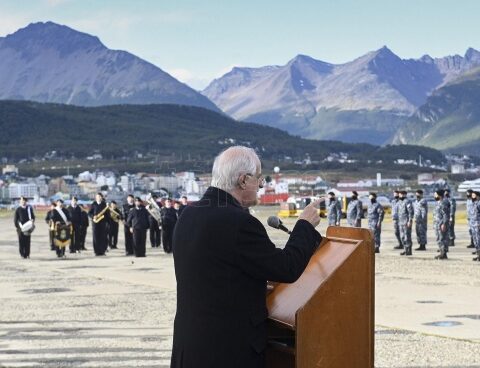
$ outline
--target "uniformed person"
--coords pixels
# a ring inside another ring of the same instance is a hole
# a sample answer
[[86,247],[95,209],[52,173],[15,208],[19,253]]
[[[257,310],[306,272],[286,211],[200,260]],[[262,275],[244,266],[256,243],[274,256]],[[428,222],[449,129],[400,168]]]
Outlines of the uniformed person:
[[412,202],[407,198],[407,191],[399,191],[398,214],[398,218],[400,233],[404,250],[400,255],[404,255],[408,256],[412,255],[412,241],[411,237],[413,220],[414,215],[414,211]]
[[130,231],[133,235],[133,246],[135,257],[146,257],[146,233],[149,227],[148,212],[144,206],[142,201],[139,197],[135,197],[135,207],[130,211],[128,216],[127,223],[130,228]]
[[94,251],[96,256],[103,256],[107,250],[108,243],[107,240],[107,225],[109,218],[109,212],[105,201],[102,193],[97,193],[95,201],[92,204],[89,211],[89,216],[92,220],[93,245]]
[[108,231],[107,235],[108,245],[111,249],[117,249],[119,226],[119,222],[124,219],[122,213],[118,210],[116,201],[111,201],[110,206],[110,211],[109,209],[110,214],[108,224]]
[[70,247],[69,246],[70,253],[80,252],[81,248],[81,235],[82,211],[78,204],[78,200],[76,196],[71,197],[71,203],[67,208],[69,215],[71,219],[72,229],[72,233]]
[[89,219],[87,211],[85,211],[84,206],[80,205],[82,211],[81,212],[81,217],[80,238],[80,250],[87,250],[86,246],[85,245],[87,233],[87,230],[89,226]]
[[180,207],[178,211],[178,216],[180,216],[183,211],[187,206],[188,204],[188,199],[185,195],[180,198]]
[[328,195],[328,202],[326,203],[327,209],[327,213],[328,225],[331,226],[339,226],[342,214],[340,202],[337,200],[335,195],[333,192],[329,192]]
[[[150,243],[152,248],[155,248],[160,247],[161,243],[161,227],[157,220],[150,214],[149,215],[149,227]],[[161,203],[157,202],[158,196],[153,194],[152,198],[157,204],[160,208],[162,207]]]
[[369,196],[370,202],[368,205],[368,225],[369,229],[373,232],[375,244],[375,253],[380,253],[381,239],[381,225],[383,221],[384,217],[384,210],[381,204],[377,203],[377,197],[376,193],[371,192]]
[[471,220],[471,216],[473,209],[473,205],[472,196],[473,190],[469,189],[466,192],[466,201],[467,219],[467,223],[469,231],[470,239],[470,244],[466,247],[469,248],[475,248],[475,246],[473,240],[472,231]]
[[434,228],[436,235],[437,243],[439,248],[440,254],[435,257],[435,259],[448,259],[447,255],[450,241],[449,240],[450,207],[450,202],[444,197],[445,191],[441,189],[436,190],[434,195],[436,202],[433,215],[434,221]]
[[165,206],[161,208],[162,228],[162,236],[163,248],[166,253],[172,253],[172,242],[173,232],[176,224],[177,218],[177,213],[173,207],[171,199],[167,198],[165,202]]
[[455,241],[456,237],[455,232],[455,228],[456,206],[456,199],[452,196],[450,194],[450,190],[446,188],[445,193],[445,198],[449,201],[450,205],[450,210],[449,231],[449,239],[450,243],[449,246],[455,246]]
[[394,196],[391,202],[392,224],[393,222],[394,233],[398,243],[399,244],[393,248],[396,249],[403,249],[402,238],[401,240],[398,218],[399,193],[399,192],[400,191],[396,190],[393,192]]
[[[71,219],[69,211],[65,208],[64,209],[64,204],[63,200],[59,199],[60,200],[57,200],[55,209],[53,213],[52,219],[54,223],[55,224],[59,223],[63,225],[67,225],[71,224]],[[55,250],[57,255],[57,257],[62,258],[65,254],[65,247],[63,247],[55,246]],[[72,241],[71,236],[72,234],[70,232],[70,245]]]
[[55,250],[54,241],[54,226],[52,216],[56,205],[55,202],[51,202],[49,211],[47,211],[45,219],[45,222],[47,223],[49,230],[49,234],[50,248],[53,252]]
[[420,189],[416,191],[416,199],[414,202],[414,215],[417,241],[420,246],[414,250],[421,251],[425,251],[427,242],[427,232],[428,210],[428,204],[427,200],[423,196],[423,190]]
[[352,194],[351,199],[347,207],[347,221],[349,225],[349,226],[356,227],[361,227],[361,219],[363,215],[363,204],[358,198],[358,194],[356,191],[352,191]]
[[471,196],[472,198],[471,224],[473,241],[476,249],[476,257],[472,260],[480,262],[480,192],[474,191]]
[[19,241],[19,253],[24,259],[29,258],[30,255],[31,237],[29,233],[26,234],[22,232],[20,226],[24,224],[29,221],[35,222],[35,215],[32,206],[28,205],[26,197],[22,196],[20,199],[20,206],[16,210],[14,216],[14,224],[17,230],[18,237]]
[[134,197],[131,193],[127,197],[127,201],[123,206],[123,215],[125,246],[125,253],[127,256],[132,255],[134,254],[133,243],[133,235],[131,232],[130,228],[127,223],[127,221],[130,211],[135,207],[134,202]]

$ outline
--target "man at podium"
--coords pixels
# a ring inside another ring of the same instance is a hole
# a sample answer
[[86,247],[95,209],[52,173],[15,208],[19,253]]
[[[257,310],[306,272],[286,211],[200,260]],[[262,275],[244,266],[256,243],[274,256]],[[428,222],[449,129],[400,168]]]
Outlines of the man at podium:
[[177,284],[177,309],[175,318],[171,367],[178,368],[259,368],[265,366],[265,351],[267,343],[266,321],[267,317],[266,298],[266,280],[287,283],[295,282],[304,271],[311,257],[323,237],[314,229],[320,222],[317,208],[321,200],[308,205],[299,218],[284,249],[277,248],[270,240],[264,227],[259,220],[249,214],[248,208],[257,204],[257,192],[264,184],[260,161],[254,150],[246,147],[236,146],[223,151],[215,160],[212,171],[212,183],[201,200],[185,208],[176,225],[173,238],[173,251]]

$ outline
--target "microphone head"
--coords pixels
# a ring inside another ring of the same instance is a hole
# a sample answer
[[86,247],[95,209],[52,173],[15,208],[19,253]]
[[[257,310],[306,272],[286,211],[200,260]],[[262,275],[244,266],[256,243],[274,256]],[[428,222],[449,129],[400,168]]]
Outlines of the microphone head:
[[267,224],[272,227],[278,229],[281,224],[281,220],[276,216],[270,216],[267,220]]

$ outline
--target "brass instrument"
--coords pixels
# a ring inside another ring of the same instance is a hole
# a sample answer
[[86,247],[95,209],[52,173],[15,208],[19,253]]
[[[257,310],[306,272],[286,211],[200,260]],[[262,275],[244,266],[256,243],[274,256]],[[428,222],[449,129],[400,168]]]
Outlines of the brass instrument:
[[110,207],[108,203],[107,203],[105,208],[96,215],[94,216],[93,217],[92,221],[97,224],[103,220],[105,216],[105,212],[108,210],[110,210]]
[[118,223],[121,217],[121,214],[114,209],[113,208],[109,208],[110,214],[113,221]]
[[147,194],[146,202],[147,202],[146,208],[152,217],[156,220],[159,225],[160,228],[162,223],[160,208],[156,202],[153,198],[151,192],[148,196]]
[[53,232],[54,230],[55,232],[55,224],[53,220],[49,220],[49,230]]

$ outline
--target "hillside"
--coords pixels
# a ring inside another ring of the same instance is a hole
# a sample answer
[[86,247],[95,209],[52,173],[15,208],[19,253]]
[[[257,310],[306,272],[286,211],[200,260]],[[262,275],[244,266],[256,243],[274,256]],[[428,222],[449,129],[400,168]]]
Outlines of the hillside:
[[313,160],[323,160],[332,153],[345,152],[352,158],[364,161],[383,160],[385,164],[392,163],[396,158],[417,159],[419,154],[435,163],[441,163],[445,157],[438,151],[423,147],[405,146],[395,146],[379,147],[367,144],[352,144],[333,141],[318,141],[299,138],[277,129],[252,123],[239,122],[210,110],[196,107],[172,105],[126,105],[95,107],[88,107],[20,101],[0,101],[0,156],[17,159],[33,157],[42,158],[45,154],[54,150],[61,156],[83,158],[97,151],[107,158],[133,157],[134,153],[154,153],[164,157],[186,155],[206,160],[210,160],[223,149],[233,144],[243,144],[255,148],[264,159],[282,161],[288,156],[295,160],[302,159],[308,155]]
[[401,59],[385,46],[344,64],[332,64],[304,55],[298,55],[285,65],[256,68],[234,68],[228,73],[212,82],[202,93],[228,114],[237,119],[256,122],[280,128],[293,134],[316,139],[335,139],[351,142],[365,142],[373,144],[382,144],[389,143],[398,129],[425,101],[434,90],[472,68],[480,65],[480,53],[473,49],[468,49],[464,56],[450,56],[435,59],[426,55],[419,59]]
[[207,98],[174,78],[156,66],[127,52],[108,49],[97,37],[51,22],[31,24],[5,37],[0,37],[0,99],[28,100],[90,106],[121,104],[136,104],[167,103],[197,106],[219,111],[217,107]]
[[467,73],[439,89],[429,97],[427,101],[396,135],[394,142],[404,144],[419,144],[457,153],[480,155],[480,67]]

